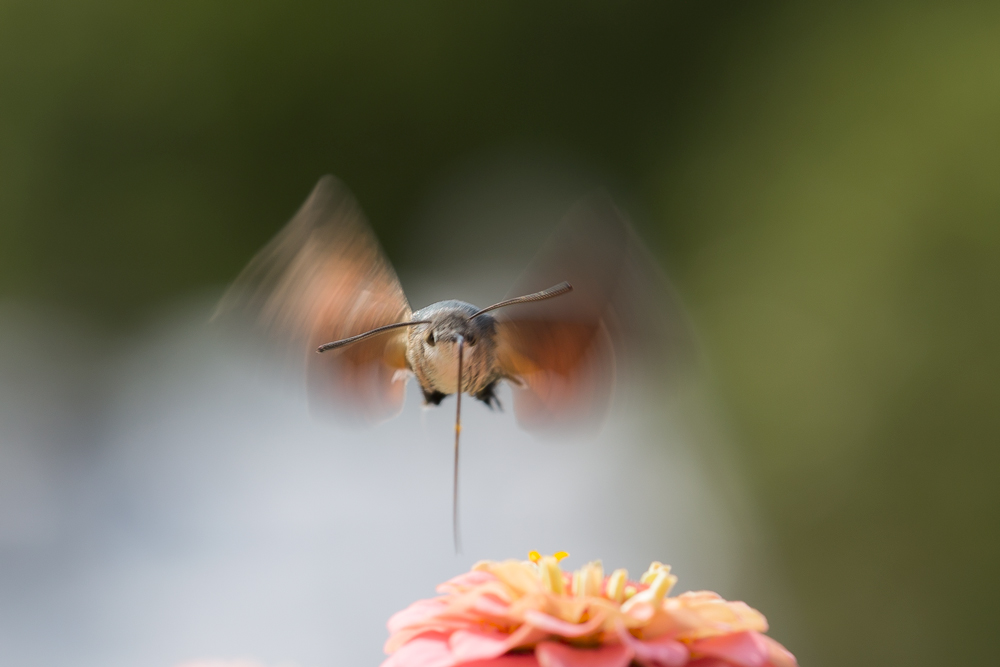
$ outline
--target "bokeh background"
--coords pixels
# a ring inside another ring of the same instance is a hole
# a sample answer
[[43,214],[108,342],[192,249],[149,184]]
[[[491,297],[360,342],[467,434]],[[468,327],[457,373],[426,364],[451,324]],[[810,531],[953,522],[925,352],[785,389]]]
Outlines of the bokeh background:
[[[640,570],[652,557],[675,563],[683,588],[708,587],[758,606],[803,665],[992,665],[997,654],[1000,539],[1000,6],[995,3],[650,3],[14,2],[0,4],[0,627],[0,660],[19,665],[161,665],[208,655],[303,665],[377,664],[386,616],[478,558],[560,550]],[[204,325],[213,301],[252,254],[290,217],[320,174],[339,175],[358,195],[416,306],[444,296],[494,301],[567,202],[594,187],[606,187],[627,210],[675,286],[699,344],[698,378],[669,397],[635,392],[598,441],[571,450],[533,442],[500,417],[474,411],[469,420],[491,434],[470,450],[465,554],[449,551],[447,411],[421,414],[411,393],[405,415],[382,430],[358,435],[311,422],[299,399],[253,380],[242,359]]]

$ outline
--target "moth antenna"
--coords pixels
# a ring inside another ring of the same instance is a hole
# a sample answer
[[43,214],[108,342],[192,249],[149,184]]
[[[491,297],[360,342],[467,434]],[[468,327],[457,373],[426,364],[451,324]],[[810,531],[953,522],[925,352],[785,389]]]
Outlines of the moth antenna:
[[324,344],[317,348],[317,353],[321,353],[331,349],[336,349],[367,338],[393,329],[421,324],[429,324],[430,320],[417,320],[419,321],[400,322],[382,326],[364,333],[340,340]]
[[459,476],[459,445],[461,429],[461,410],[463,359],[464,337],[460,335],[457,338],[458,379],[456,395],[456,409],[453,480],[453,534],[454,546],[456,554],[461,552],[458,504]]
[[573,287],[569,282],[565,281],[554,286],[538,292],[506,300],[482,309],[471,315],[469,319],[472,319],[480,315],[493,310],[511,305],[533,302],[557,297],[572,291]]

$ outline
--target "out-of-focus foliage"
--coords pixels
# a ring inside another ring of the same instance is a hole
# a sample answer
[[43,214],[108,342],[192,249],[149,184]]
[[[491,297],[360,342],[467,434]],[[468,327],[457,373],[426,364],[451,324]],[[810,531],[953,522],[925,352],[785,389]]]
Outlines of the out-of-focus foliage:
[[888,665],[989,664],[998,645],[988,629],[997,622],[1000,499],[1000,348],[1000,13],[954,7],[854,12],[820,16],[789,12],[769,26],[761,46],[733,65],[710,112],[689,123],[689,135],[664,156],[657,210],[684,230],[683,286],[746,446],[745,458],[778,533],[815,644],[803,663]]
[[178,3],[147,5],[123,2],[68,3],[8,3],[0,9],[0,64],[2,153],[0,211],[5,225],[0,240],[4,292],[37,295],[121,315],[182,290],[225,282],[295,209],[320,173],[335,172],[356,192],[396,262],[408,262],[405,216],[421,192],[455,161],[500,147],[525,146],[564,154],[632,184],[658,162],[667,112],[688,106],[705,58],[716,60],[738,15],[668,4],[636,6],[428,3]]
[[126,323],[163,300],[224,284],[290,215],[320,174],[334,171],[354,189],[396,263],[420,265],[411,250],[420,231],[405,224],[425,190],[455,165],[476,156],[513,149],[555,155],[583,166],[631,204],[689,306],[767,526],[778,566],[790,575],[795,610],[769,608],[766,581],[754,586],[752,599],[777,626],[795,614],[802,645],[788,644],[804,665],[990,665],[996,654],[1000,504],[1000,297],[1000,5],[961,3],[750,8],[740,3],[278,3],[4,3],[0,8],[0,294],[9,299],[54,302],[109,322]]

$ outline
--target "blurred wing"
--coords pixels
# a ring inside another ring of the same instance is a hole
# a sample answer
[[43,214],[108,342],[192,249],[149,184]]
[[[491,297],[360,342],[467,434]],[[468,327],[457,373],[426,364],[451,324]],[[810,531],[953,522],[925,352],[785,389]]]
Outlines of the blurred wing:
[[535,292],[567,280],[575,288],[569,294],[541,302],[513,306],[498,311],[498,360],[505,375],[512,379],[515,413],[521,426],[534,431],[578,431],[596,428],[603,420],[610,405],[616,374],[624,358],[639,358],[646,369],[663,369],[664,347],[677,348],[671,342],[678,312],[667,284],[625,218],[606,194],[595,194],[575,206],[512,290],[510,296]]
[[405,387],[405,355],[405,328],[320,354],[315,351],[319,345],[358,334],[383,325],[411,319],[411,311],[396,275],[381,250],[358,205],[345,186],[331,176],[324,176],[287,226],[252,259],[223,298],[215,315],[242,314],[251,317],[260,331],[305,357],[310,400],[315,407],[330,410],[349,421],[373,424],[396,415],[402,409]]
[[520,424],[530,430],[581,430],[600,423],[610,403],[615,371],[615,355],[605,316],[608,304],[617,286],[628,242],[628,228],[608,198],[598,194],[578,204],[570,213],[512,290],[510,296],[534,292],[567,280],[574,288],[569,294],[545,301],[514,306],[498,311],[498,356],[502,371],[513,380],[515,414]]
[[500,363],[505,375],[513,380],[514,408],[519,425],[531,431],[580,431],[597,427],[603,420],[610,404],[615,370],[612,342],[603,323],[555,322],[540,320],[521,320],[507,323],[500,328]]

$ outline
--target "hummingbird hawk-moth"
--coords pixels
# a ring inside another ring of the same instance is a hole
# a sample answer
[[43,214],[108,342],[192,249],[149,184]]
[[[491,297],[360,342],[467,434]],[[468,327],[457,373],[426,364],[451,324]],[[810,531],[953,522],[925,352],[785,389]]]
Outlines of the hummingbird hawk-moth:
[[237,313],[251,316],[259,329],[304,356],[310,403],[353,423],[374,424],[397,415],[402,409],[407,379],[415,375],[427,405],[439,405],[446,396],[456,393],[454,520],[457,547],[458,451],[462,392],[492,407],[500,407],[495,391],[500,382],[511,384],[516,421],[529,431],[578,430],[599,425],[609,407],[615,375],[615,346],[627,338],[636,310],[655,310],[655,305],[642,302],[642,281],[656,280],[626,220],[605,195],[594,195],[576,205],[506,298],[484,309],[456,300],[442,301],[413,312],[395,273],[352,195],[336,178],[324,176],[289,223],[251,260],[222,299],[216,314]]

